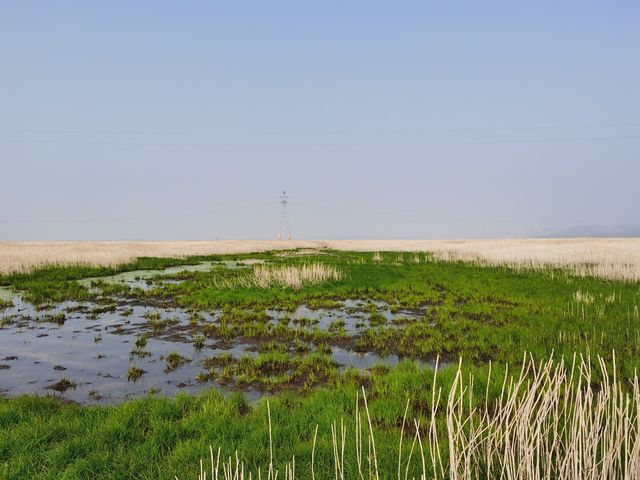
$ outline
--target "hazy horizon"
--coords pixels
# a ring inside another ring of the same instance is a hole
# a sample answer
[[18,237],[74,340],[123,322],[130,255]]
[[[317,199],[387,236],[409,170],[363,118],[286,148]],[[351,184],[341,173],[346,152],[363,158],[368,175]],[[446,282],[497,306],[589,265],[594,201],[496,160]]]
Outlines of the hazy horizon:
[[59,240],[160,240],[275,239],[278,234],[281,190],[288,191],[291,232],[296,239],[461,238],[518,237],[587,230],[640,232],[640,92],[640,5],[636,2],[541,2],[513,5],[496,2],[450,2],[443,6],[424,2],[324,2],[318,5],[284,2],[228,4],[188,1],[173,5],[148,1],[95,4],[68,1],[52,3],[24,1],[0,6],[0,49],[4,74],[0,75],[0,164],[3,182],[0,197],[0,241]]

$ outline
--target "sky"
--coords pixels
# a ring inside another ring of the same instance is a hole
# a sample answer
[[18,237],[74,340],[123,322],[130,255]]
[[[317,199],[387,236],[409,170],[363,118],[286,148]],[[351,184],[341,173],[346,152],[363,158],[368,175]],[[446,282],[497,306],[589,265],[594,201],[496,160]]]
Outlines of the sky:
[[287,190],[290,233],[297,239],[519,237],[583,225],[639,225],[640,193],[640,3],[636,1],[437,2],[385,1],[111,1],[107,2],[0,0],[0,240],[192,240],[277,238],[281,213],[280,193]]

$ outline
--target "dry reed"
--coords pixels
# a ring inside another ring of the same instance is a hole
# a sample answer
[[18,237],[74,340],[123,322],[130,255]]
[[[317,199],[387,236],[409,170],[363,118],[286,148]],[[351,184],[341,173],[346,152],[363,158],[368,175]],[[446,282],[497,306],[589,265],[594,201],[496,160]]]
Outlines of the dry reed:
[[295,289],[301,289],[304,285],[322,283],[328,281],[340,280],[344,276],[334,267],[315,263],[309,265],[305,264],[300,267],[295,266],[275,267],[261,265],[254,267],[253,274],[253,280],[257,286],[264,288],[275,286],[289,287]]
[[273,266],[256,264],[250,273],[246,275],[237,275],[232,277],[212,278],[211,285],[218,289],[252,288],[287,287],[298,290],[306,285],[315,284],[342,279],[343,275],[337,268],[318,263],[308,264],[304,264],[300,267],[296,266],[287,266],[277,267]]
[[[445,261],[456,260],[477,262],[483,265],[541,269],[549,267],[560,268],[579,275],[593,275],[601,278],[640,281],[640,238],[578,238],[574,239],[511,239],[489,240],[413,240],[291,241],[230,241],[208,242],[108,242],[0,243],[0,273],[27,272],[38,266],[49,264],[80,264],[104,266],[114,266],[128,262],[139,256],[168,257],[180,257],[195,255],[260,252],[272,250],[333,248],[337,250],[379,252],[385,251],[406,252],[431,252],[434,258]],[[376,254],[373,259],[380,260],[383,256]]]
[[114,267],[131,261],[139,257],[174,257],[181,258],[193,255],[205,255],[250,253],[284,249],[314,247],[316,243],[300,241],[293,242],[279,241],[228,241],[206,242],[186,241],[184,242],[42,242],[20,243],[0,242],[0,274],[15,273],[25,273],[44,265],[82,265]]
[[[449,392],[443,392],[434,381],[431,391],[431,404],[425,425],[407,420],[408,402],[403,417],[397,459],[397,471],[380,471],[371,416],[363,390],[364,415],[357,400],[354,426],[356,463],[351,470],[345,462],[345,454],[347,430],[343,420],[331,426],[335,480],[348,478],[376,480],[394,477],[400,480],[409,478],[410,467],[418,467],[420,479],[474,480],[478,479],[539,480],[552,478],[560,480],[607,480],[616,478],[634,480],[640,479],[640,385],[636,375],[629,385],[622,385],[615,372],[615,360],[611,373],[601,358],[597,360],[602,380],[595,386],[590,360],[574,357],[570,364],[552,359],[538,363],[525,356],[520,374],[513,376],[506,373],[499,383],[501,392],[497,399],[490,401],[488,391],[479,399],[473,399],[473,377],[465,383],[460,364]],[[263,477],[262,472],[247,472],[238,454],[221,462],[221,448],[216,453],[210,448],[210,470],[201,462],[199,480],[243,480]],[[268,408],[270,461],[266,469],[266,480],[305,478],[315,479],[315,450],[318,428],[314,436],[309,471],[297,472],[295,456],[285,465],[282,474],[275,468],[271,430],[271,416]],[[409,452],[403,451],[403,445],[410,445]]]
[[341,250],[379,252],[384,251],[407,252],[430,252],[435,259],[445,261],[467,261],[489,266],[506,266],[516,268],[544,269],[549,267],[562,269],[577,275],[631,281],[640,281],[640,238],[581,238],[559,239],[524,239],[460,240],[409,240],[335,241],[327,242],[331,248]]

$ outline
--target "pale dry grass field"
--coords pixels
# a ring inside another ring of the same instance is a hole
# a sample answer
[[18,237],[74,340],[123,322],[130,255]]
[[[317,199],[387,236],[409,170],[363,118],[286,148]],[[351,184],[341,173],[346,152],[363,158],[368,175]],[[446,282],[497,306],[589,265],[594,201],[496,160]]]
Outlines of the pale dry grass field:
[[640,281],[640,238],[576,238],[572,239],[508,239],[486,240],[355,240],[333,241],[249,241],[185,242],[57,242],[17,243],[0,242],[0,273],[27,272],[35,267],[48,264],[80,264],[106,266],[113,266],[127,262],[139,256],[168,257],[181,257],[191,255],[247,253],[275,250],[332,248],[338,250],[380,252],[384,251],[405,252],[429,252],[437,259],[445,261],[454,260],[476,262],[486,265],[501,265],[519,268],[539,268],[554,267],[566,269],[579,275],[592,275],[604,278]]
[[194,255],[250,253],[272,250],[298,248],[312,248],[316,246],[316,242],[297,241],[293,242],[271,241],[218,241],[214,242],[196,241],[186,241],[182,242],[38,242],[20,243],[0,242],[0,273],[27,272],[38,266],[47,265],[70,265],[75,264],[101,266],[115,266],[129,262],[138,257],[183,257]]

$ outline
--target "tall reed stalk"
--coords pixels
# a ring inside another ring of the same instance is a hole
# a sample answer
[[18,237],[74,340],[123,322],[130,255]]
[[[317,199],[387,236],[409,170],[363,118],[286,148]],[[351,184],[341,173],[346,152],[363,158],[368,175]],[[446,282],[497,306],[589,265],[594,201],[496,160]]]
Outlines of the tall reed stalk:
[[[364,390],[356,402],[354,436],[356,467],[349,470],[345,462],[347,431],[344,421],[334,422],[331,428],[335,480],[393,478],[408,480],[417,459],[420,480],[435,479],[465,480],[486,479],[522,480],[565,479],[579,480],[640,479],[640,385],[636,375],[628,385],[622,385],[615,372],[615,358],[611,371],[600,357],[597,361],[601,381],[595,382],[590,360],[574,356],[571,362],[549,360],[537,362],[525,355],[520,372],[515,376],[507,373],[499,380],[501,387],[497,398],[489,398],[489,383],[483,399],[473,398],[473,377],[465,381],[460,364],[448,392],[442,392],[435,379],[431,389],[431,407],[424,426],[418,420],[408,421],[409,401],[405,409],[400,434],[396,471],[380,471],[373,425]],[[263,479],[263,471],[247,472],[238,454],[222,461],[219,447],[216,455],[211,448],[209,469],[201,460],[199,480],[228,480]],[[270,460],[266,470],[265,480],[306,478],[316,479],[315,455],[318,427],[315,432],[309,470],[297,471],[295,457],[286,463],[281,473],[274,465],[270,410],[267,404]]]

